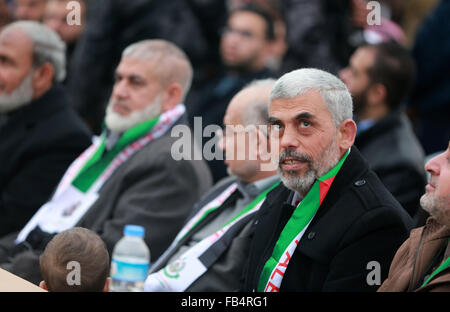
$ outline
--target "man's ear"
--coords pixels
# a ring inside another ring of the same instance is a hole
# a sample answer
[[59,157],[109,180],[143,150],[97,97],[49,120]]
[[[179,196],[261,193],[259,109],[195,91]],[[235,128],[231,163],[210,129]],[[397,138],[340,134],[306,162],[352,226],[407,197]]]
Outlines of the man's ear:
[[43,64],[34,70],[33,77],[33,99],[37,99],[49,89],[51,88],[53,80],[54,74],[54,69],[53,65],[47,62]]
[[165,91],[164,96],[165,97],[163,101],[162,108],[162,112],[168,111],[169,110],[173,108],[180,103],[182,98],[183,90],[180,84],[176,83],[172,83]]
[[46,284],[44,280],[42,280],[39,285],[39,287],[43,289],[48,291],[47,285]]
[[357,127],[355,122],[351,119],[345,119],[341,124],[338,129],[338,144],[340,149],[342,153],[349,149],[354,143],[354,142],[356,135]]

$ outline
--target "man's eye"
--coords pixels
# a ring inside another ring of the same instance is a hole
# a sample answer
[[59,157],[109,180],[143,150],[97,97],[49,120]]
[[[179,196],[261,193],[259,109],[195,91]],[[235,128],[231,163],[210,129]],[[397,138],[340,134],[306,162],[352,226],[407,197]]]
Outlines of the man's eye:
[[130,82],[132,85],[139,86],[143,85],[143,81],[139,79],[130,79]]
[[1,56],[3,57],[0,57],[0,63],[4,64],[8,64],[9,62],[9,60],[5,57]]
[[300,124],[302,128],[306,128],[310,126],[312,124],[308,121],[301,121]]

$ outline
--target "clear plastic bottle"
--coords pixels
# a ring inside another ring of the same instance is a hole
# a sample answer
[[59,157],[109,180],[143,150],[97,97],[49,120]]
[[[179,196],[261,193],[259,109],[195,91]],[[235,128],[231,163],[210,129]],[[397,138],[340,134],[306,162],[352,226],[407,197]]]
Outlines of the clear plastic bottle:
[[112,258],[110,275],[112,280],[110,286],[110,290],[114,292],[134,292],[143,291],[144,283],[147,276],[150,265],[150,251],[143,239],[145,235],[145,230],[143,227],[135,225],[126,225],[124,229],[124,236],[117,243],[114,248]]

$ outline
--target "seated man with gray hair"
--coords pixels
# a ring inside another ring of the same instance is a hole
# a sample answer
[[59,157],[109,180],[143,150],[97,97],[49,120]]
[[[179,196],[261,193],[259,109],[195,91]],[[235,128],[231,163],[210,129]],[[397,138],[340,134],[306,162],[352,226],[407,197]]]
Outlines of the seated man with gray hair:
[[274,157],[283,183],[270,192],[255,218],[254,235],[250,248],[245,276],[245,290],[270,292],[287,291],[376,291],[382,280],[387,276],[390,263],[398,247],[407,237],[413,221],[383,185],[353,144],[356,132],[356,125],[352,118],[352,99],[344,83],[333,75],[317,69],[299,69],[283,75],[272,89],[269,110],[269,125],[271,146],[278,146],[278,154]]
[[[115,73],[115,82],[105,117],[106,128],[100,137],[95,138],[93,144],[75,160],[65,173],[53,196],[28,222],[18,235],[7,237],[0,241],[0,247],[4,246],[8,262],[1,265],[6,269],[32,282],[38,283],[41,279],[37,257],[55,234],[76,226],[87,228],[99,234],[111,254],[115,243],[122,237],[123,229],[126,224],[142,225],[146,230],[145,240],[151,251],[152,261],[156,260],[169,245],[190,213],[193,205],[211,185],[211,175],[204,160],[177,160],[177,155],[172,154],[171,146],[176,140],[171,134],[171,129],[178,124],[187,125],[185,106],[181,103],[189,89],[192,77],[192,67],[184,52],[171,43],[163,40],[145,40],[131,45],[125,49]],[[0,261],[5,259],[0,250]]]
[[3,29],[0,35],[0,201],[0,236],[20,230],[41,205],[49,198],[70,163],[85,149],[91,144],[91,135],[87,127],[70,106],[65,90],[60,83],[65,77],[65,45],[54,31],[36,22],[23,21],[10,24]]
[[270,162],[267,143],[267,110],[270,91],[275,81],[271,79],[255,80],[245,87],[233,97],[227,108],[223,121],[226,130],[219,146],[226,154],[225,162],[229,176],[219,181],[194,207],[195,212],[179,233],[169,248],[152,267],[145,284],[145,291],[235,291],[240,289],[243,265],[247,259],[253,217],[257,212],[267,193],[279,183],[279,177],[275,168]]

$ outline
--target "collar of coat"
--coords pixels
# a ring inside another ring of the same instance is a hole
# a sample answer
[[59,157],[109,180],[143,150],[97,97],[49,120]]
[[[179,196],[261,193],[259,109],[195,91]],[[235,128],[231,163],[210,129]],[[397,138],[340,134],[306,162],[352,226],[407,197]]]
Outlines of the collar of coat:
[[27,125],[30,128],[41,121],[46,119],[50,116],[56,113],[65,107],[65,105],[68,105],[68,100],[67,95],[63,86],[59,85],[55,85],[40,97],[41,98],[36,99],[22,107],[9,113],[8,116],[8,124],[13,124],[16,120]]
[[[414,290],[417,285],[422,282],[425,273],[433,259],[442,246],[442,241],[447,240],[450,236],[450,228],[446,226],[439,224],[433,217],[429,217],[426,222],[425,226],[412,230],[410,236],[410,245],[415,247],[415,252],[414,256],[412,272],[410,281],[408,291]],[[450,256],[450,248],[447,246],[444,256],[444,258]]]
[[[358,149],[354,146],[353,146],[346,160],[342,166],[339,173],[336,176],[331,187],[317,212],[317,213],[313,220],[319,218],[327,212],[333,204],[337,202],[341,196],[344,190],[350,186],[361,177],[365,175],[368,170],[368,163],[361,155]],[[281,184],[273,190],[267,196],[266,201],[271,205],[281,201],[285,204],[291,205],[292,199],[295,193],[295,192],[287,188],[282,184]],[[364,171],[360,169],[364,167]]]

